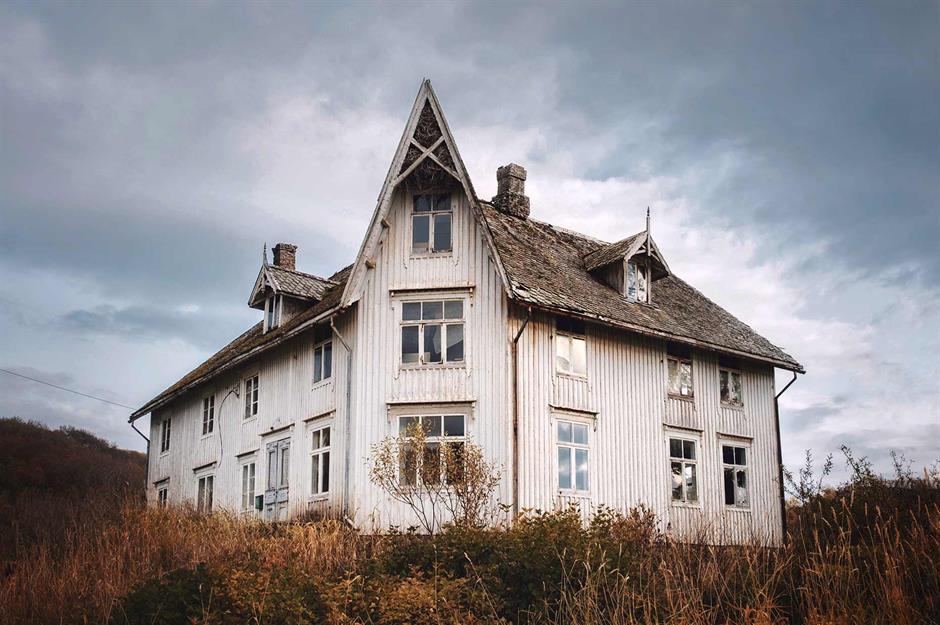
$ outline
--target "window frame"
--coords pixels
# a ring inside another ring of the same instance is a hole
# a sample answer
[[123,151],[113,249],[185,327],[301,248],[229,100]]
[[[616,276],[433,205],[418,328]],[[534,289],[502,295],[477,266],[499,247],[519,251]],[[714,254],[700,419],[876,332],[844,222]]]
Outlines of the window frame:
[[165,479],[155,484],[156,494],[156,502],[158,507],[164,508],[168,507],[168,503],[169,499],[168,496],[169,480]]
[[[587,379],[588,375],[588,356],[587,327],[584,323],[584,331],[580,333],[574,330],[559,327],[559,320],[567,318],[563,317],[556,317],[554,326],[555,348],[555,373],[561,375],[583,380]],[[568,359],[569,364],[573,362],[571,355],[576,341],[582,341],[584,348],[584,371],[580,372],[570,369],[566,370],[561,367],[559,351],[563,340],[568,342]]]
[[172,426],[172,417],[167,417],[161,420],[160,449],[160,455],[162,456],[169,453],[171,444]]
[[[719,389],[719,399],[722,406],[730,408],[744,408],[744,378],[743,371],[737,368],[725,366],[719,366],[719,373],[718,377]],[[738,376],[740,393],[739,401],[726,401],[721,396],[722,382],[721,378],[723,373],[728,374],[729,385],[729,389],[733,387],[732,380],[732,376]]]
[[[650,303],[650,268],[643,263],[639,263],[633,260],[626,260],[624,280],[624,295],[629,301],[637,303]],[[631,276],[636,282],[631,285]],[[631,286],[632,286],[635,292],[631,295]]]
[[[751,511],[751,493],[750,460],[752,456],[750,443],[741,440],[719,439],[719,451],[722,470],[721,475],[721,482],[722,504],[725,509],[739,511]],[[724,479],[726,470],[733,471],[735,491],[733,491],[735,501],[732,505],[727,503]],[[730,464],[725,461],[724,454],[725,447],[744,450],[744,464],[737,464],[736,460]],[[737,502],[737,476],[739,472],[745,474],[745,500],[744,504]]]
[[202,431],[201,438],[209,438],[214,432],[215,412],[214,414],[215,400],[215,394],[211,394],[203,398],[202,423]]
[[[335,430],[332,420],[309,426],[307,434],[309,463],[309,471],[308,475],[310,479],[308,491],[310,501],[316,501],[329,498],[331,488],[334,477],[332,469],[332,464],[334,457],[332,446],[335,436]],[[323,430],[328,431],[328,443],[323,444]],[[317,466],[316,479],[318,483],[314,485],[314,462]],[[322,489],[325,475],[326,488]],[[324,473],[324,464],[327,468]],[[314,442],[315,434],[317,440]]]
[[[256,513],[255,500],[257,489],[257,457],[253,456],[241,460],[238,465],[239,469],[238,475],[239,491],[239,512],[244,515]],[[250,485],[250,489],[246,491],[246,480]],[[247,506],[246,503],[246,494],[247,496]]]
[[[667,354],[666,359],[666,387],[667,395],[671,398],[690,401],[694,400],[695,396],[695,373],[694,360],[692,356],[687,357],[671,354]],[[672,392],[671,387],[670,362],[676,362],[680,378],[679,389],[678,393]],[[686,396],[681,393],[682,388],[681,381],[681,370],[678,368],[683,364],[687,364],[689,368],[689,381],[688,388],[689,392]]]
[[[417,193],[412,195],[409,224],[409,244],[411,258],[445,257],[453,254],[454,242],[454,193]],[[450,215],[450,247],[445,250],[434,250],[435,228],[435,215]],[[426,217],[428,221],[428,249],[423,251],[416,250],[414,245],[415,217]],[[425,196],[449,197],[449,210],[436,210],[436,206],[429,211],[416,211],[415,206],[419,197],[427,197]]]
[[[672,431],[666,431],[666,469],[670,484],[669,491],[669,497],[670,505],[701,508],[702,504],[701,447],[701,437],[688,433]],[[695,484],[695,500],[689,500],[687,490],[689,486],[683,476],[682,482],[682,497],[676,500],[673,495],[674,487],[672,464],[681,462],[680,475],[685,476],[685,465],[694,466],[693,472]],[[683,442],[683,457],[672,456],[671,443],[674,439]],[[684,458],[684,444],[688,442],[694,443],[693,459]]]
[[[197,484],[196,511],[200,514],[212,514],[215,503],[214,496],[214,480],[215,474],[210,472],[196,476]],[[208,493],[208,506],[205,500],[206,493]]]
[[276,329],[281,324],[283,301],[282,303],[283,296],[274,294],[265,299],[264,310],[264,332]]
[[[245,377],[243,386],[244,398],[244,405],[243,422],[248,421],[258,417],[260,406],[260,373],[255,373]],[[254,395],[250,399],[250,393]]]
[[[406,419],[417,419],[420,426],[426,418],[440,418],[440,435],[425,435],[426,450],[430,445],[457,444],[464,445],[470,440],[468,429],[470,415],[465,411],[458,409],[449,409],[445,406],[440,410],[409,412],[394,415],[394,423],[396,436],[401,437],[405,431],[402,426],[402,421]],[[427,455],[426,451],[416,455],[414,463],[414,479],[409,483],[402,483],[402,466],[399,462],[397,479],[401,485],[415,489],[433,487],[448,488],[448,483],[446,472],[439,466],[439,480],[437,484],[424,484],[419,482],[422,472],[422,465]],[[446,435],[445,422],[447,417],[461,417],[463,424],[463,434],[450,436]],[[438,452],[439,462],[441,457]]]
[[[317,386],[328,382],[332,380],[333,366],[333,339],[331,337],[313,345],[312,354],[312,362],[313,374],[311,378],[313,386]],[[326,360],[323,356],[326,352],[326,346],[329,346],[329,374],[325,376],[323,373],[326,368]],[[320,351],[320,367],[318,372],[317,368],[317,352]],[[317,377],[319,373],[319,380]]]
[[[398,311],[399,327],[398,338],[399,342],[398,359],[400,368],[428,369],[441,368],[462,368],[467,366],[468,358],[468,341],[467,324],[468,301],[466,297],[440,296],[428,294],[421,297],[403,299],[398,302],[400,310]],[[425,355],[425,327],[434,325],[440,326],[441,346],[441,361],[424,361]],[[458,360],[448,360],[448,352],[447,337],[449,332],[448,327],[461,325],[462,341],[462,358]],[[405,327],[417,327],[418,341],[417,360],[412,362],[404,362],[404,331]],[[423,319],[424,304],[440,303],[442,307],[441,319]],[[406,304],[418,304],[421,308],[421,319],[404,319],[404,310]],[[446,309],[447,302],[461,302],[461,316],[457,318],[447,318]]]
[[[554,451],[553,457],[556,491],[561,496],[590,497],[593,482],[592,475],[592,449],[593,423],[585,419],[567,414],[555,414],[552,421],[552,436]],[[561,484],[560,448],[570,449],[569,459],[571,487],[565,488]],[[582,489],[577,487],[577,454],[579,450],[587,453],[586,488]],[[571,425],[572,441],[560,441],[560,430],[559,425],[563,423]],[[574,426],[585,428],[586,437],[586,443],[577,443],[574,439]]]

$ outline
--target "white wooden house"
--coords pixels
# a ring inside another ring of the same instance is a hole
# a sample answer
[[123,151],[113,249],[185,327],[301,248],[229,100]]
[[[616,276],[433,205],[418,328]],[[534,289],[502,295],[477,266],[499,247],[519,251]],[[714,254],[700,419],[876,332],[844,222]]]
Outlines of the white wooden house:
[[191,502],[203,509],[229,509],[280,520],[310,511],[331,512],[369,530],[416,523],[412,515],[369,482],[370,447],[415,418],[422,419],[434,440],[473,439],[505,472],[497,497],[516,511],[576,506],[586,517],[601,504],[621,511],[642,504],[652,508],[672,531],[689,534],[707,526],[725,542],[758,537],[773,543],[781,539],[780,446],[775,397],[774,368],[803,372],[799,363],[673,274],[648,229],[611,244],[532,219],[524,189],[526,170],[513,163],[497,170],[498,194],[489,202],[477,197],[430,82],[421,86],[355,261],[330,277],[319,277],[296,270],[296,246],[278,243],[254,282],[248,304],[262,312],[262,320],[132,415],[130,421],[151,414],[148,497],[155,503]]

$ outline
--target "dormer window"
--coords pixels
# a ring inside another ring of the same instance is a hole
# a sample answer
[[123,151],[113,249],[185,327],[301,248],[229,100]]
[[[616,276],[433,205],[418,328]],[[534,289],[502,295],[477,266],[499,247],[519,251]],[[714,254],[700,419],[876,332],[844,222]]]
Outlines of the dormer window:
[[282,298],[278,296],[267,297],[265,304],[265,332],[275,328],[279,325],[281,317],[281,306]]
[[429,254],[449,252],[452,250],[452,211],[451,196],[447,194],[422,194],[413,196],[412,233],[412,254]]
[[628,261],[627,266],[626,295],[631,301],[648,302],[649,298],[647,268],[633,261]]

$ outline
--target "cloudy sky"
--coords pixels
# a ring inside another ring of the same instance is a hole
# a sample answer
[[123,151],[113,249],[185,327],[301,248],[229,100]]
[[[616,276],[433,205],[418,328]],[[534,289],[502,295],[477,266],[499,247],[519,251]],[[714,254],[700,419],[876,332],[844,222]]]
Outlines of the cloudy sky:
[[[560,4],[311,5],[202,3],[149,5],[0,3],[0,314],[0,367],[124,404],[139,406],[261,317],[245,304],[260,262],[262,243],[298,243],[300,269],[327,275],[353,259],[420,80],[431,77],[480,197],[494,195],[496,166],[513,161],[527,166],[534,217],[611,240],[642,230],[646,205],[652,206],[655,238],[677,273],[799,359],[808,369],[782,400],[785,460],[792,466],[808,447],[821,455],[846,443],[888,469],[887,449],[899,450],[919,468],[940,457],[940,7],[933,3],[658,3],[574,8]],[[0,414],[85,427],[124,446],[143,448],[125,422],[129,411],[0,373]]]

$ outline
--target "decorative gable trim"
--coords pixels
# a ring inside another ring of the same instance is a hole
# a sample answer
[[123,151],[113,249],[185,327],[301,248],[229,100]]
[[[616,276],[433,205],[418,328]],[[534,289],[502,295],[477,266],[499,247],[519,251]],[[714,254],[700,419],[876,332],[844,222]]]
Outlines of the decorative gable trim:
[[[479,226],[506,293],[510,292],[508,279],[495,245],[489,226],[484,218],[471,182],[439,103],[429,80],[425,79],[421,84],[406,125],[378,197],[376,207],[353,266],[339,305],[346,307],[358,300],[369,264],[388,224],[387,219],[394,191],[409,176],[422,168],[435,169],[454,178],[460,183],[469,202],[470,210]],[[429,171],[429,175],[436,175],[436,171]]]

